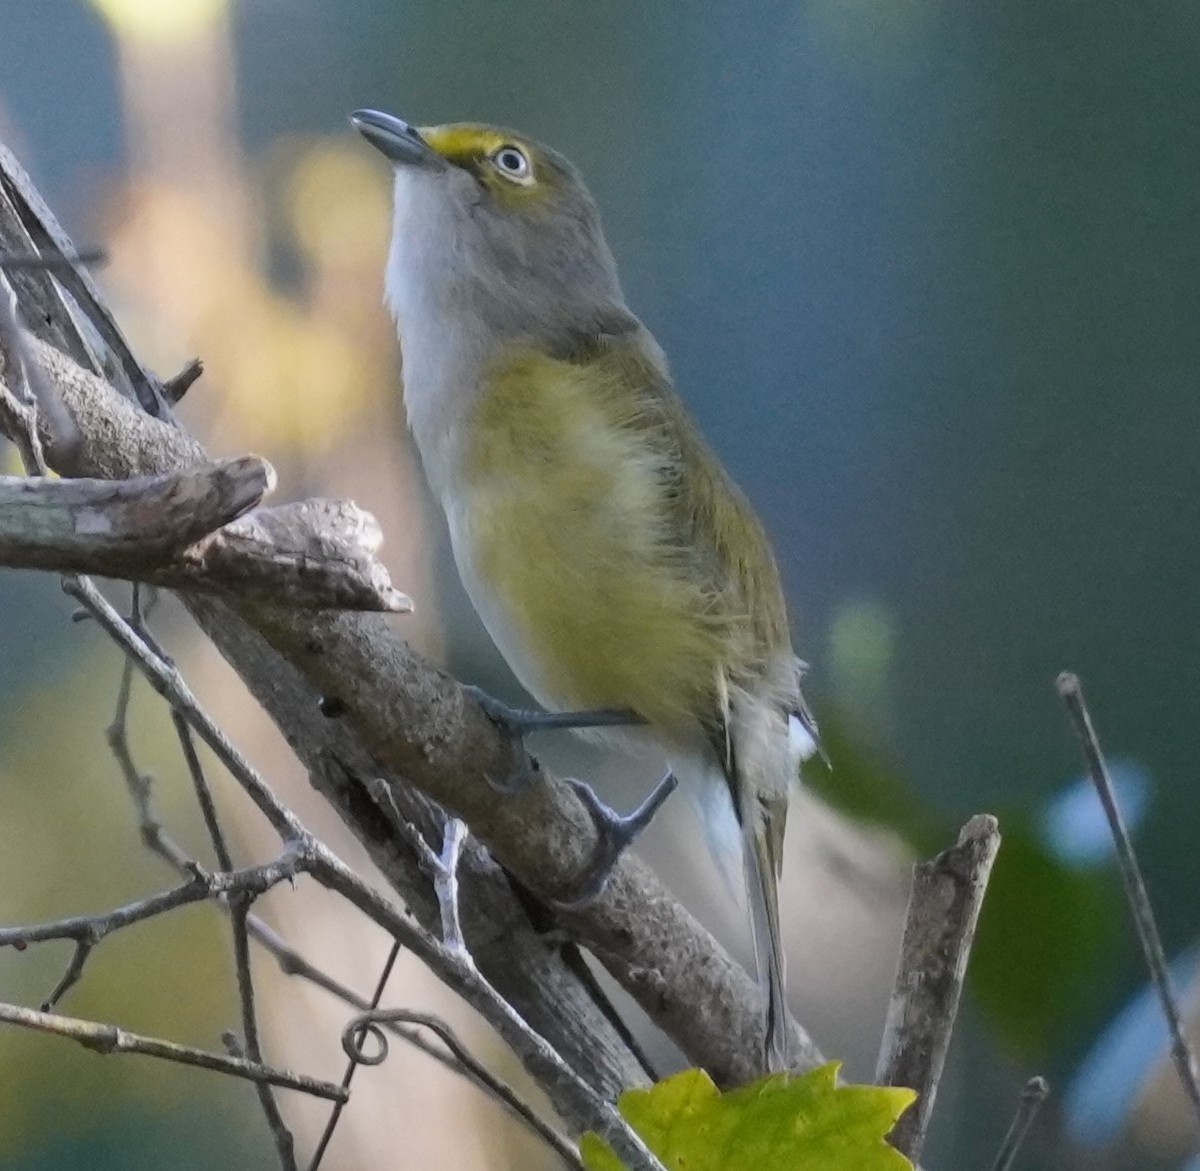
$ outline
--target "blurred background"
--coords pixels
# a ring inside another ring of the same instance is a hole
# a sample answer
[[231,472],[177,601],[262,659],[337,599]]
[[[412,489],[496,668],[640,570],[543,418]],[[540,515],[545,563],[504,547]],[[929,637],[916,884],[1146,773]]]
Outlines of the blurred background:
[[[199,354],[208,368],[180,412],[216,454],[262,453],[282,472],[279,496],[348,495],[381,518],[393,580],[418,600],[402,631],[460,676],[511,698],[519,693],[462,598],[403,429],[395,335],[380,305],[389,195],[385,167],[346,125],[349,110],[374,105],[419,123],[473,119],[511,124],[552,143],[580,165],[599,201],[631,304],[660,338],[700,425],[757,505],[775,542],[834,770],[815,770],[792,822],[785,896],[794,1007],[825,1052],[870,1078],[891,980],[911,857],[947,846],[970,813],[996,812],[1005,833],[925,1163],[929,1168],[990,1166],[1026,1076],[1045,1073],[1055,1090],[1018,1165],[1025,1168],[1183,1168],[1198,1139],[1173,1077],[1102,825],[1052,684],[1064,666],[1081,673],[1119,783],[1189,1015],[1197,1008],[1200,628],[1196,619],[1200,329],[1200,16],[1176,5],[1099,10],[1054,0],[953,7],[933,0],[669,5],[462,0],[12,0],[0,4],[0,130],[78,243],[103,245],[111,260],[98,275],[141,356],[165,377]],[[0,571],[0,922],[99,910],[167,886],[171,877],[143,848],[104,734],[115,699],[120,660],[94,629],[75,624],[53,578]],[[18,1169],[269,1166],[275,1157],[252,1095],[239,1083],[11,1030],[0,1033],[0,1167]],[[198,907],[106,941],[61,1010],[212,1047],[237,1020],[225,923]],[[553,1167],[554,1161],[492,1105],[417,1054],[363,1072],[325,1167],[395,1166],[400,1141],[413,1166]],[[361,863],[227,669],[168,605],[158,625],[203,700],[313,826]],[[376,981],[388,943],[304,885],[272,894],[259,909],[312,959],[364,992]],[[259,960],[268,1057],[336,1080],[346,1009]],[[747,952],[740,914],[701,850],[687,804],[672,802],[643,844],[648,858],[740,955]],[[204,837],[163,711],[140,695],[133,709],[133,744],[169,829],[202,856]],[[459,1024],[482,1056],[520,1081],[502,1047],[404,959],[384,1002],[435,1008]],[[36,1005],[62,971],[69,948],[0,953],[0,1000]],[[626,802],[655,779],[560,742],[538,750]],[[243,859],[266,856],[273,844],[229,783],[213,778]],[[284,1098],[303,1153],[311,1150],[324,1110]]]

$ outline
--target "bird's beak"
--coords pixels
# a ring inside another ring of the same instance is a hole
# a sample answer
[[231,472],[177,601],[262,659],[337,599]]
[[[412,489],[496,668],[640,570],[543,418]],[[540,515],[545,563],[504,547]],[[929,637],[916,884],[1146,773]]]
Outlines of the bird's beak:
[[351,115],[350,121],[359,132],[389,160],[398,165],[420,166],[441,165],[444,161],[440,155],[431,148],[414,128],[402,120],[382,112],[362,108]]

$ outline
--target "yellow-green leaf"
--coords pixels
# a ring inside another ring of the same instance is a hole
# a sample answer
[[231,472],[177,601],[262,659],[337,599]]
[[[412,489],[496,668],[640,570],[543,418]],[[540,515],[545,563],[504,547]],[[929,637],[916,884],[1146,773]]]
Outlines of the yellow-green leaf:
[[[908,1089],[837,1084],[838,1063],[830,1063],[801,1076],[772,1075],[746,1086],[722,1094],[703,1070],[683,1071],[646,1090],[629,1090],[618,1099],[619,1111],[670,1171],[911,1171],[912,1164],[885,1142],[885,1136],[916,1096]],[[584,1134],[580,1152],[589,1171],[625,1171],[623,1164],[598,1135]]]

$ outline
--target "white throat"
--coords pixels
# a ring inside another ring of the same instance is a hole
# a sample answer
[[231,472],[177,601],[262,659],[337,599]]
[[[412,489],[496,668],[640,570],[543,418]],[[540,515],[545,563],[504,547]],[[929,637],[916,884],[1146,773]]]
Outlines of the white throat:
[[419,449],[432,487],[441,496],[449,486],[469,411],[479,392],[482,371],[493,341],[477,313],[469,312],[460,299],[462,289],[471,287],[461,272],[468,262],[462,246],[452,243],[460,238],[462,225],[444,225],[438,221],[449,214],[444,194],[437,190],[437,178],[414,168],[399,168],[396,173],[393,232],[385,276],[385,299],[397,323],[402,352],[404,399],[408,422]]

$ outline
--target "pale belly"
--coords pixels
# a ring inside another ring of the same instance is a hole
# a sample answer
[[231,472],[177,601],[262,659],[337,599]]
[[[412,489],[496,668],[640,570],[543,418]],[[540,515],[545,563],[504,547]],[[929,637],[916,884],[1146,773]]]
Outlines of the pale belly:
[[523,686],[547,709],[629,708],[639,712],[675,742],[693,742],[699,713],[710,709],[722,650],[693,590],[647,555],[645,536],[600,498],[572,502],[570,495],[542,484],[536,493],[495,489],[475,492],[468,501],[446,507],[453,552],[466,591],[495,644]]
[[496,647],[522,686],[541,704],[549,710],[561,710],[570,703],[566,696],[553,694],[547,673],[541,670],[533,641],[517,625],[512,610],[501,593],[483,579],[477,569],[472,529],[463,510],[447,506],[446,513],[454,559],[461,581],[471,603]]

